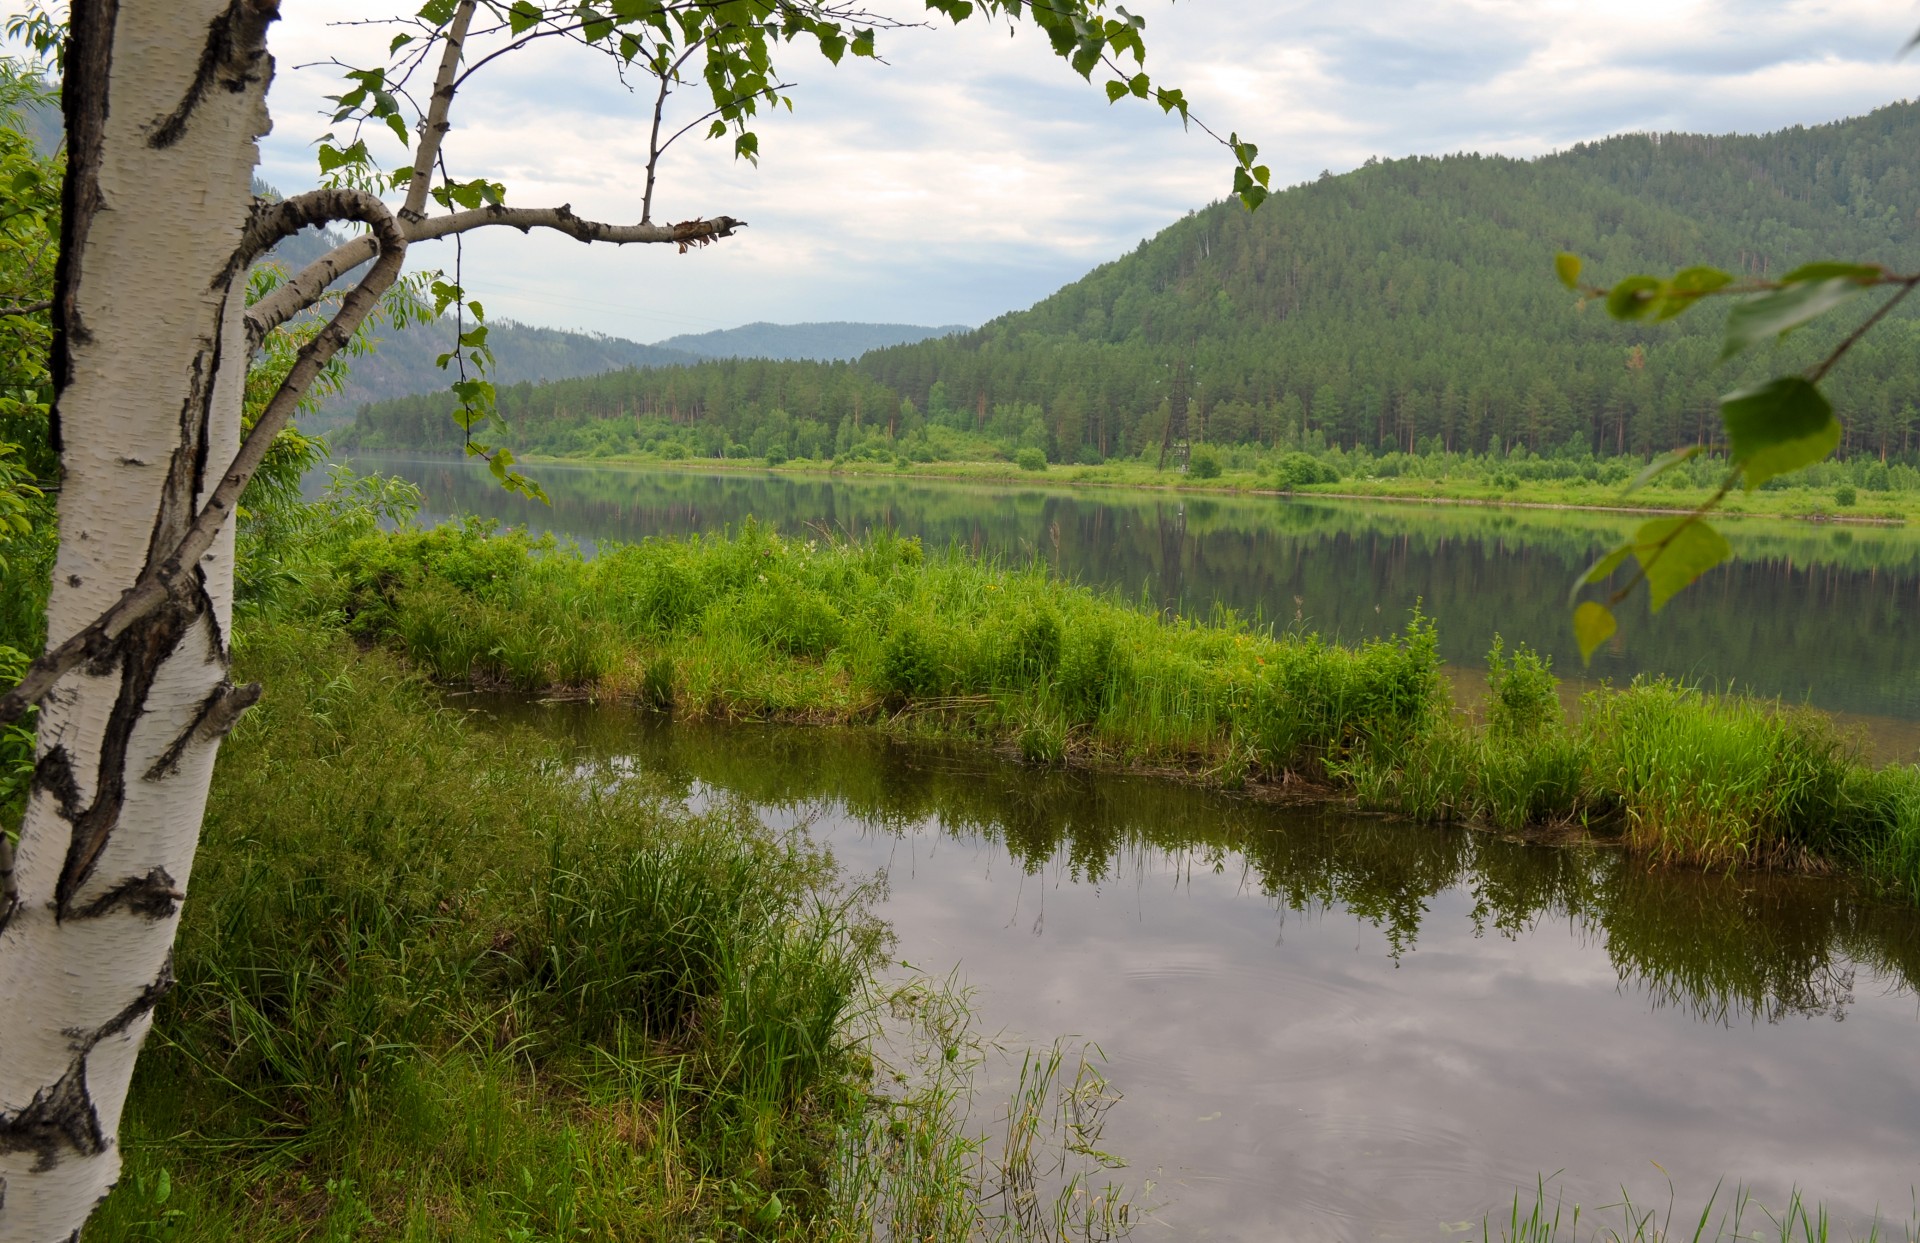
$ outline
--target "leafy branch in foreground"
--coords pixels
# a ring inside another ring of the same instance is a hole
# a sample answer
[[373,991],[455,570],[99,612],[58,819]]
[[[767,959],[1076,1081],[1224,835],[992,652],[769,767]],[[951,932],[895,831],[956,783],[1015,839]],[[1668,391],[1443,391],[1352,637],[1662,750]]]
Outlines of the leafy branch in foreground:
[[[1689,514],[1647,521],[1629,539],[1604,554],[1572,584],[1573,625],[1585,661],[1618,629],[1614,608],[1645,582],[1653,611],[1658,612],[1671,597],[1732,555],[1731,545],[1706,519],[1738,484],[1750,492],[1775,477],[1828,458],[1841,443],[1841,425],[1819,384],[1842,358],[1920,285],[1920,274],[1898,274],[1880,265],[1833,262],[1809,263],[1773,281],[1737,281],[1731,274],[1705,265],[1686,268],[1667,278],[1636,274],[1607,287],[1581,283],[1582,263],[1577,255],[1562,253],[1556,257],[1556,275],[1570,289],[1601,303],[1614,320],[1659,322],[1675,318],[1709,296],[1745,296],[1729,312],[1720,359],[1723,363],[1757,344],[1783,337],[1873,289],[1889,296],[1827,354],[1808,369],[1728,393],[1719,399],[1728,452],[1728,470],[1719,488]],[[1624,491],[1631,492],[1703,450],[1697,443],[1657,457]],[[1632,557],[1635,573],[1602,600],[1578,600],[1583,588],[1605,582]]]

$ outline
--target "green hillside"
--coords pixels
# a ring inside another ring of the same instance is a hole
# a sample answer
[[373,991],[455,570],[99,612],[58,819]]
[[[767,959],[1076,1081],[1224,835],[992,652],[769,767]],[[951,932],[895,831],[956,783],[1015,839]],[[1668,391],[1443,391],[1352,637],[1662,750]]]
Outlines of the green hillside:
[[[556,453],[707,452],[857,453],[864,442],[949,432],[925,451],[940,457],[957,436],[1042,449],[1054,461],[1090,461],[1157,450],[1174,402],[1184,403],[1193,440],[1457,451],[1646,452],[1712,435],[1715,398],[1746,374],[1715,366],[1721,309],[1705,309],[1671,325],[1623,325],[1577,307],[1550,274],[1554,252],[1578,251],[1597,280],[1702,261],[1761,276],[1826,256],[1920,265],[1920,104],[1900,103],[1857,119],[1757,136],[1625,135],[1530,161],[1474,154],[1384,161],[1286,190],[1252,215],[1230,202],[1204,208],[1035,306],[957,336],[876,351],[849,367],[803,363],[728,363],[611,375],[515,392],[505,404],[518,448]],[[1831,387],[1848,427],[1848,450],[1907,457],[1915,453],[1920,383],[1912,317],[1888,323],[1851,356]],[[364,414],[354,437],[367,446],[447,447],[453,438],[440,400],[379,406]],[[1808,355],[1848,325],[1836,322],[1746,364],[1753,375]]]

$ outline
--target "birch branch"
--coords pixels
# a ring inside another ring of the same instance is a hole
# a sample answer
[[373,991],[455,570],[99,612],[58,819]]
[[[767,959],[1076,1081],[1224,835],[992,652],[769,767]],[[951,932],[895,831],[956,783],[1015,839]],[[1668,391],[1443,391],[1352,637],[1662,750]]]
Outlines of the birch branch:
[[[724,215],[667,225],[651,224],[618,225],[583,219],[566,204],[550,208],[512,208],[496,205],[397,224],[408,242],[434,240],[490,226],[506,226],[528,232],[536,228],[552,229],[581,241],[620,244],[677,244],[682,251],[730,236],[748,223]],[[255,342],[314,303],[334,280],[374,256],[378,248],[370,235],[340,245],[255,304],[248,312],[249,338]]]
[[463,0],[449,26],[426,118],[423,123],[405,201],[398,214],[402,220],[409,223],[423,219],[433,171],[450,124],[448,117],[457,85],[456,77],[467,34],[476,6],[476,0]]
[[357,190],[327,188],[276,203],[258,213],[245,231],[232,263],[237,270],[279,240],[309,226],[342,219],[359,220],[375,230],[365,240],[380,251],[373,267],[343,299],[340,310],[318,334],[301,348],[292,367],[180,541],[160,559],[151,559],[138,580],[101,616],[32,663],[19,684],[0,699],[0,725],[16,721],[43,698],[66,673],[96,657],[108,655],[126,630],[190,588],[200,558],[210,549],[279,432],[290,420],[302,395],[321,370],[346,343],[399,273],[408,241],[391,212],[375,195]]

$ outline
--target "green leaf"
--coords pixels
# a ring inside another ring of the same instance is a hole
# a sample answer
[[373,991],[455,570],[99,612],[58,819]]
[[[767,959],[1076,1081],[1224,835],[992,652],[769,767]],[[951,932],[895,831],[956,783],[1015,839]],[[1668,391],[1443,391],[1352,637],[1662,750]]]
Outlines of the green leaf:
[[418,16],[436,27],[443,25],[450,21],[457,6],[457,0],[428,0],[418,11]]
[[1663,290],[1664,296],[1656,318],[1662,321],[1672,319],[1692,307],[1699,298],[1724,287],[1734,279],[1731,275],[1718,269],[1704,266],[1696,266],[1681,270]]
[[1749,492],[1773,477],[1818,462],[1830,454],[1840,443],[1841,427],[1827,399],[1814,383],[1796,375],[1732,393],[1721,399],[1721,411],[1732,458],[1743,470]]
[[390,56],[404,46],[412,42],[414,35],[404,33],[395,36],[391,42],[389,52]]
[[543,11],[529,0],[516,0],[508,14],[511,35],[517,36],[532,28],[541,18]]
[[871,28],[857,31],[851,45],[851,51],[857,57],[872,58],[876,56],[875,45],[875,32]]
[[1119,80],[1112,80],[1105,83],[1105,91],[1110,104],[1116,102],[1129,94],[1129,87],[1127,83]]
[[1879,283],[1886,275],[1886,270],[1878,265],[1856,264],[1829,261],[1809,263],[1787,273],[1779,279],[1782,284],[1835,279],[1848,279],[1864,285]]
[[1655,310],[1659,302],[1664,283],[1657,278],[1641,275],[1626,278],[1614,286],[1607,296],[1605,305],[1609,315],[1616,319],[1626,321],[1644,318]]
[[1724,362],[1764,339],[1781,337],[1848,300],[1864,288],[1857,281],[1847,278],[1831,278],[1789,285],[1785,288],[1741,302],[1729,314],[1720,360]]
[[1654,459],[1634,477],[1621,494],[1627,496],[1669,469],[1700,454],[1704,446],[1694,445],[1673,450]]
[[1690,516],[1656,519],[1642,525],[1636,532],[1633,551],[1645,574],[1652,610],[1658,613],[1672,596],[1696,580],[1708,570],[1730,558],[1733,552],[1726,539],[1704,521]]
[[1680,270],[1672,280],[1671,287],[1675,292],[1695,294],[1711,293],[1731,283],[1734,279],[1731,274],[1709,266],[1695,266]]
[[1576,592],[1582,586],[1602,583],[1618,568],[1633,551],[1634,543],[1629,541],[1621,544],[1602,555],[1576,580],[1575,587]]
[[1617,622],[1612,612],[1605,606],[1593,601],[1582,602],[1575,610],[1573,620],[1574,632],[1582,654],[1583,664],[1590,664],[1593,653],[1617,631]]
[[1555,272],[1561,283],[1569,290],[1577,290],[1579,279],[1583,265],[1580,257],[1570,252],[1560,252],[1555,259]]
[[395,113],[387,115],[386,120],[389,128],[393,131],[404,146],[410,146],[410,133],[406,124],[402,117]]

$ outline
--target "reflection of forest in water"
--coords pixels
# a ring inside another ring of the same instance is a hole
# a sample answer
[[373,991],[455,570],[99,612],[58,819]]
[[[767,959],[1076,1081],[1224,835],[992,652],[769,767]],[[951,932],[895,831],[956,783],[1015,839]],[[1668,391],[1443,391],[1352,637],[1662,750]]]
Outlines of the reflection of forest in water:
[[[1478,665],[1495,632],[1551,653],[1563,674],[1580,669],[1567,620],[1565,588],[1601,549],[1625,536],[1639,520],[1616,514],[1356,503],[948,484],[917,480],[601,468],[542,464],[534,470],[552,497],[552,509],[504,494],[466,463],[369,458],[368,465],[403,473],[423,484],[429,511],[475,513],[560,532],[586,543],[733,529],[751,517],[793,534],[857,535],[882,526],[920,537],[932,551],[953,545],[1015,562],[1039,557],[1076,581],[1198,613],[1223,605],[1241,614],[1350,641],[1398,630],[1417,601],[1438,622],[1444,653],[1454,663]],[[1900,529],[1825,526],[1753,519],[1724,523],[1738,556],[1651,619],[1635,604],[1616,642],[1596,656],[1590,675],[1618,679],[1652,671],[1741,686],[1838,711],[1920,720],[1920,673],[1910,655],[1920,634],[1920,536]]]
[[1896,904],[1868,901],[1844,883],[1803,877],[1652,868],[1611,849],[1543,849],[1463,830],[1414,825],[1322,807],[1281,807],[1159,780],[1026,768],[861,733],[738,726],[666,725],[658,718],[620,708],[570,704],[531,708],[512,700],[491,700],[490,709],[566,738],[591,757],[629,756],[681,798],[697,785],[760,809],[834,805],[873,834],[907,835],[927,831],[996,843],[1029,875],[1047,868],[1078,884],[1110,885],[1142,872],[1151,855],[1244,874],[1246,884],[1286,911],[1345,910],[1381,929],[1396,954],[1415,950],[1436,898],[1453,889],[1471,896],[1476,934],[1515,937],[1543,923],[1570,925],[1582,939],[1602,945],[1625,988],[1711,1023],[1777,1021],[1794,1015],[1844,1017],[1860,974],[1871,992],[1920,993],[1920,914]]

